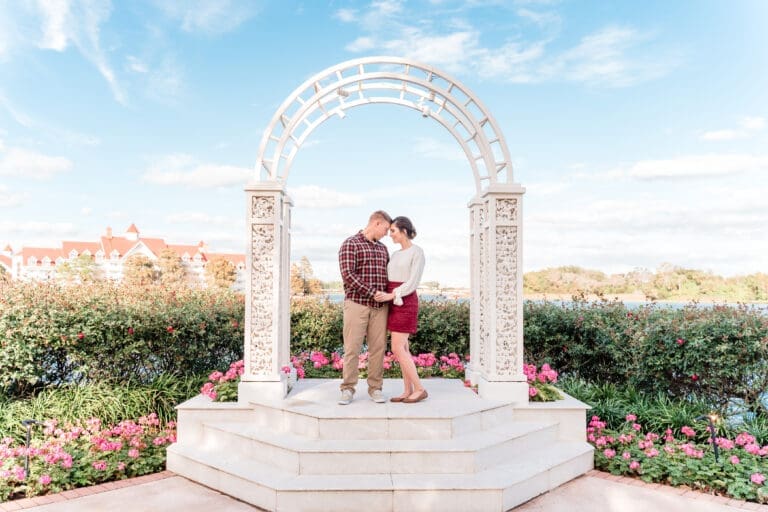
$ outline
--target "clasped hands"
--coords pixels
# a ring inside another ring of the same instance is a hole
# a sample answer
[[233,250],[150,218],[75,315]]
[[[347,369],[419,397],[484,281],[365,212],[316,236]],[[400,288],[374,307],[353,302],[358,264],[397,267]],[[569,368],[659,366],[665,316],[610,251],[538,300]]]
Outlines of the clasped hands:
[[377,302],[385,302],[392,301],[394,298],[394,293],[387,293],[383,291],[376,291],[373,298]]

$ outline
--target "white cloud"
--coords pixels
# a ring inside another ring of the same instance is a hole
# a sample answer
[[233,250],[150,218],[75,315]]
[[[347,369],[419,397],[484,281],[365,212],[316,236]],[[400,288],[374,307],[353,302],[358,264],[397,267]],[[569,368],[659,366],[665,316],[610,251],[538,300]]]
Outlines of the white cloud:
[[77,231],[75,227],[72,223],[54,223],[38,221],[17,222],[13,221],[0,221],[0,233],[42,234],[50,238],[65,235],[69,235]]
[[149,71],[147,65],[140,59],[134,56],[127,56],[127,67],[132,71],[138,73],[146,73]]
[[93,209],[89,207],[85,207],[81,208],[81,214],[86,217],[91,215],[93,211]]
[[643,180],[703,177],[723,175],[730,175],[755,171],[768,171],[768,156],[758,156],[747,154],[706,154],[702,155],[691,155],[668,159],[639,161],[625,171],[629,177]]
[[189,32],[201,32],[211,34],[221,34],[234,30],[257,13],[256,3],[246,0],[218,0],[214,2],[206,0],[188,0],[184,2],[171,2],[156,0],[155,4],[168,16],[180,22],[183,30]]
[[0,153],[0,175],[15,176],[40,180],[50,179],[55,175],[59,173],[68,171],[73,167],[72,163],[69,159],[62,157],[52,157],[24,149],[16,148],[8,148]]
[[754,135],[765,127],[765,118],[759,117],[745,117],[740,120],[741,129],[727,129],[708,131],[702,133],[700,137],[702,140],[713,141],[723,141],[747,138]]
[[[481,39],[482,31],[454,16],[442,21],[437,14],[430,23],[415,24],[412,20],[417,12],[406,10],[401,2],[373,2],[366,16],[348,17],[344,21],[358,23],[364,33],[346,46],[346,50],[358,53],[378,50],[387,54],[395,54],[441,67],[453,73],[469,73],[513,83],[539,83],[547,81],[568,81],[611,87],[623,87],[660,77],[678,64],[679,56],[672,51],[651,47],[654,36],[629,27],[608,26],[585,36],[573,47],[557,51],[551,49],[557,41],[560,19],[556,12],[521,8],[517,10],[518,17],[535,25],[543,33],[527,40],[516,40],[513,36],[497,47],[482,46]],[[469,4],[460,10],[472,9],[474,5]],[[441,29],[440,22],[447,28]]]
[[172,154],[160,158],[150,165],[142,176],[142,181],[153,184],[174,186],[179,185],[190,187],[213,187],[244,186],[254,175],[253,169],[229,165],[200,163],[188,154]]
[[356,11],[352,9],[338,9],[334,15],[334,17],[338,19],[343,22],[348,23],[356,20]]
[[359,196],[344,193],[313,185],[307,185],[288,189],[288,194],[294,201],[296,207],[305,208],[323,209],[340,208],[359,206],[363,205],[363,198]]
[[206,213],[200,212],[179,212],[166,216],[165,221],[172,224],[197,224],[231,225],[235,222],[232,219],[225,216],[212,216]]
[[37,44],[40,48],[63,52],[71,40],[82,55],[94,65],[109,85],[115,100],[124,105],[127,101],[124,93],[101,45],[100,37],[102,24],[108,20],[111,14],[111,2],[107,0],[39,0],[36,4],[37,11],[41,18],[42,34]]
[[457,142],[445,142],[426,137],[418,137],[412,150],[417,154],[427,158],[438,160],[445,160],[457,162],[466,162],[467,158],[463,151]]
[[6,185],[0,184],[0,208],[9,207],[19,206],[26,198],[26,194],[16,193],[12,193]]

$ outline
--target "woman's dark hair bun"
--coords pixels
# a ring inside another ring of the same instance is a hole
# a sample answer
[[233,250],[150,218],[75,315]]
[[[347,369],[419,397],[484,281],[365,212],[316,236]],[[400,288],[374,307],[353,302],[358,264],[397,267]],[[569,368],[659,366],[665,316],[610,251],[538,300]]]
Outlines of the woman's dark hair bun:
[[402,216],[397,216],[392,222],[398,229],[405,232],[409,239],[414,239],[417,233],[412,223],[409,218]]

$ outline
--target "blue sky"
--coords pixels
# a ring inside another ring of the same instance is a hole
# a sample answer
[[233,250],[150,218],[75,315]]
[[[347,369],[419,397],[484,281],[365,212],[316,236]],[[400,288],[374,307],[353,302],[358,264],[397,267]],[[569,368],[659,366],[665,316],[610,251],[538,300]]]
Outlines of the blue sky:
[[[525,186],[523,263],[526,271],[571,264],[613,273],[641,267],[653,270],[664,262],[731,275],[768,271],[768,3],[760,0],[607,2],[575,1],[442,1],[304,2],[36,0],[0,0],[0,245],[56,245],[62,240],[94,240],[110,225],[117,235],[134,222],[144,236],[159,236],[174,244],[205,240],[213,251],[243,251],[246,243],[244,186],[252,177],[260,139],[278,105],[310,76],[347,59],[378,55],[409,57],[442,69],[467,85],[495,116],[512,154],[515,181]],[[438,124],[397,106],[372,105],[325,122],[299,151],[287,183],[295,202],[292,259],[308,256],[321,279],[338,279],[336,252],[341,241],[364,225],[369,212],[379,208],[412,218],[428,260],[424,278],[450,285],[468,285],[468,201],[475,191],[470,169],[453,138]]]

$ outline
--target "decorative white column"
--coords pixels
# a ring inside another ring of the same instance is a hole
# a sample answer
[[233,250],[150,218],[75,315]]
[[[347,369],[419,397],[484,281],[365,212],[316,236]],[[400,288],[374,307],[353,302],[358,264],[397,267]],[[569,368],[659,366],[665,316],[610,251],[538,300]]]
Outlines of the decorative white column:
[[476,196],[469,202],[470,218],[470,328],[470,362],[465,374],[465,379],[470,381],[473,386],[478,384],[481,362],[479,357],[480,323],[481,313],[485,309],[480,305],[484,302],[481,296],[481,275],[485,275],[481,270],[483,262],[481,255],[481,237],[483,221],[485,217],[486,203],[482,198]]
[[256,399],[281,400],[287,395],[287,376],[281,371],[282,367],[289,364],[290,356],[290,210],[292,203],[286,194],[282,183],[275,181],[266,181],[250,185],[246,188],[247,200],[247,224],[250,236],[247,252],[246,265],[247,272],[246,291],[244,354],[245,368],[238,390],[238,402],[248,402]]
[[519,184],[490,184],[469,207],[477,212],[476,232],[472,236],[478,240],[473,242],[472,256],[477,262],[472,275],[479,281],[478,285],[473,284],[473,301],[477,300],[477,305],[472,307],[472,323],[477,324],[471,331],[471,367],[478,385],[478,392],[484,398],[509,402],[528,402],[528,386],[523,371],[523,311],[522,288],[522,198],[525,191]]

